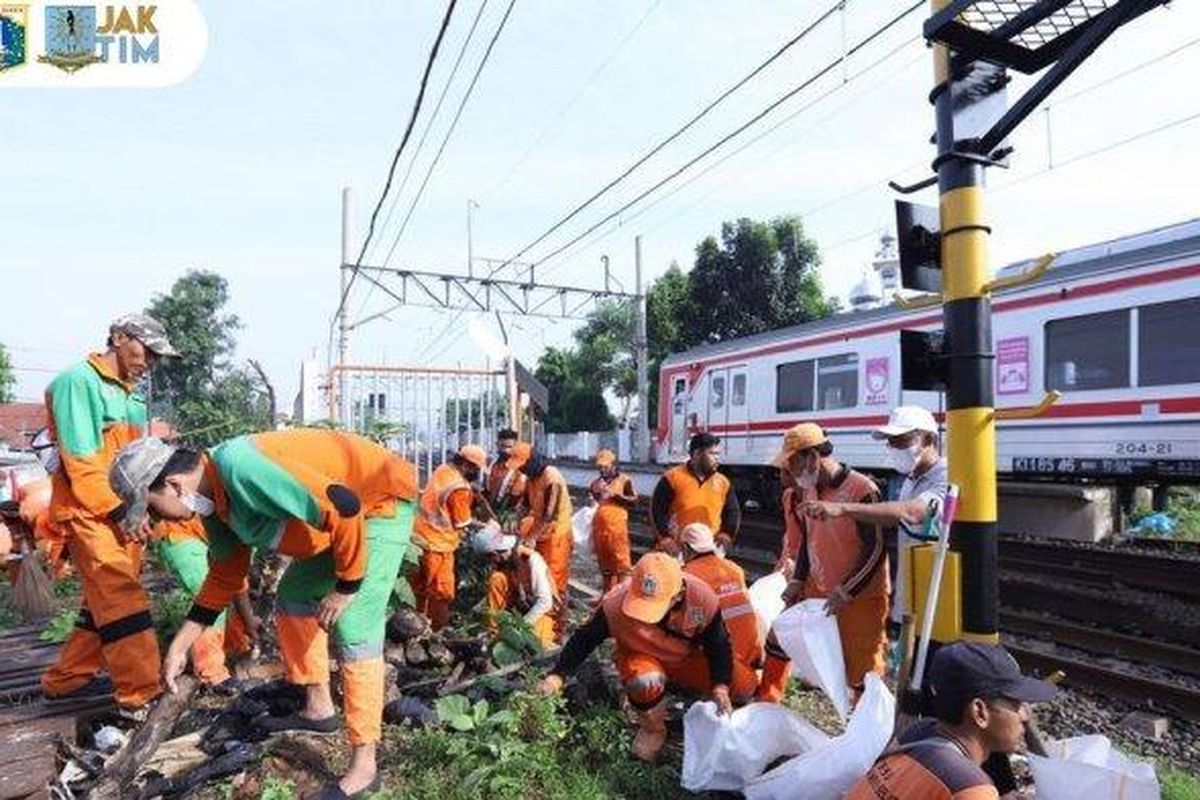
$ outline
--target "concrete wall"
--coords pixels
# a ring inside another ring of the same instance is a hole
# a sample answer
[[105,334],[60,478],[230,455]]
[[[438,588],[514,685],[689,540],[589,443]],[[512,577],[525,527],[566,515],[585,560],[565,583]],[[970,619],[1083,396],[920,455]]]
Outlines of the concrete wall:
[[1116,490],[1110,487],[1092,486],[1068,486],[1037,483],[1003,483],[999,485],[998,526],[1000,532],[1060,538],[1094,543],[1117,533]]

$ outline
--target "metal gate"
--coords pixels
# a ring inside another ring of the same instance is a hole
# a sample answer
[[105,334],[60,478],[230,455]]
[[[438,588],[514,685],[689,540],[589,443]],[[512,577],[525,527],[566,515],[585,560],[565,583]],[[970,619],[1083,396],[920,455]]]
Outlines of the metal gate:
[[337,420],[342,427],[378,441],[415,464],[422,486],[436,467],[446,462],[463,444],[474,443],[490,449],[499,430],[513,426],[509,412],[509,378],[505,369],[446,367],[335,366],[330,384],[330,417]]

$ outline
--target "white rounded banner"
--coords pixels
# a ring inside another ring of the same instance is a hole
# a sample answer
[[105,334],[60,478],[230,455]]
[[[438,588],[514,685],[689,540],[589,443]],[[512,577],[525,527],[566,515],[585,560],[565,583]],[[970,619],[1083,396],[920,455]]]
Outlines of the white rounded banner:
[[35,0],[12,2],[0,1],[0,89],[11,87],[161,87],[180,83],[196,71],[205,56],[208,40],[207,24],[196,0],[165,0],[141,4],[82,4]]

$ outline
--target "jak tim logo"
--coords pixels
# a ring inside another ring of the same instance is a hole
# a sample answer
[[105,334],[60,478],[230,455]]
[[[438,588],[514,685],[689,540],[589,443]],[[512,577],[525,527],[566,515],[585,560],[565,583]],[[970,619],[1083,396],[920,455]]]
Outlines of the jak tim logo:
[[0,4],[0,72],[26,63],[27,56],[29,5]]
[[158,31],[154,19],[157,6],[105,6],[102,20],[98,26],[96,8],[92,6],[56,6],[45,8],[45,24],[46,54],[39,57],[39,61],[53,65],[69,73],[73,73],[93,63],[146,64],[158,64],[160,56]]

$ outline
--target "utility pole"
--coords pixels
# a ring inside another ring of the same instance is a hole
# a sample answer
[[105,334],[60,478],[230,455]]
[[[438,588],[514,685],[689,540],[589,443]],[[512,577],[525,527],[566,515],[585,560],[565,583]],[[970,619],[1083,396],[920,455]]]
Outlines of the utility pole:
[[[352,188],[344,187],[342,191],[341,266],[341,288],[340,295],[343,299],[339,313],[338,366],[343,368],[348,364],[349,348],[349,306],[347,291],[353,265],[352,228]],[[350,414],[347,376],[344,369],[339,369],[337,378],[338,420],[343,426],[350,427]]]
[[638,411],[636,417],[634,447],[635,460],[641,463],[649,462],[648,348],[647,329],[647,305],[643,282],[641,235],[635,236],[635,316],[636,320],[635,339],[635,353],[637,377]]
[[467,221],[467,238],[468,252],[467,271],[468,277],[473,277],[473,242],[472,219],[472,210],[479,208],[479,204],[472,199],[468,199],[466,211]]
[[[1046,256],[1022,275],[991,278],[986,247],[992,232],[984,205],[984,172],[987,167],[1006,166],[1011,150],[1006,137],[1118,28],[1167,0],[1107,0],[1088,7],[1087,14],[1063,14],[1064,0],[1031,0],[1003,5],[982,0],[931,0],[932,14],[923,29],[934,56],[934,88],[930,96],[935,110],[937,155],[932,165],[935,175],[910,186],[890,185],[904,195],[936,185],[940,196],[938,209],[897,201],[897,231],[903,287],[930,293],[918,300],[921,306],[942,305],[943,331],[901,331],[901,379],[904,390],[945,390],[948,478],[961,489],[941,593],[931,638],[939,643],[963,639],[998,642],[996,420],[1037,417],[1058,399],[1051,391],[1036,408],[995,411],[991,295],[997,290],[1027,283],[1048,270],[1054,256]],[[911,548],[914,607],[920,614],[926,588],[920,572],[932,575],[929,546]],[[1013,103],[1007,101],[1008,69],[1039,76]]]

